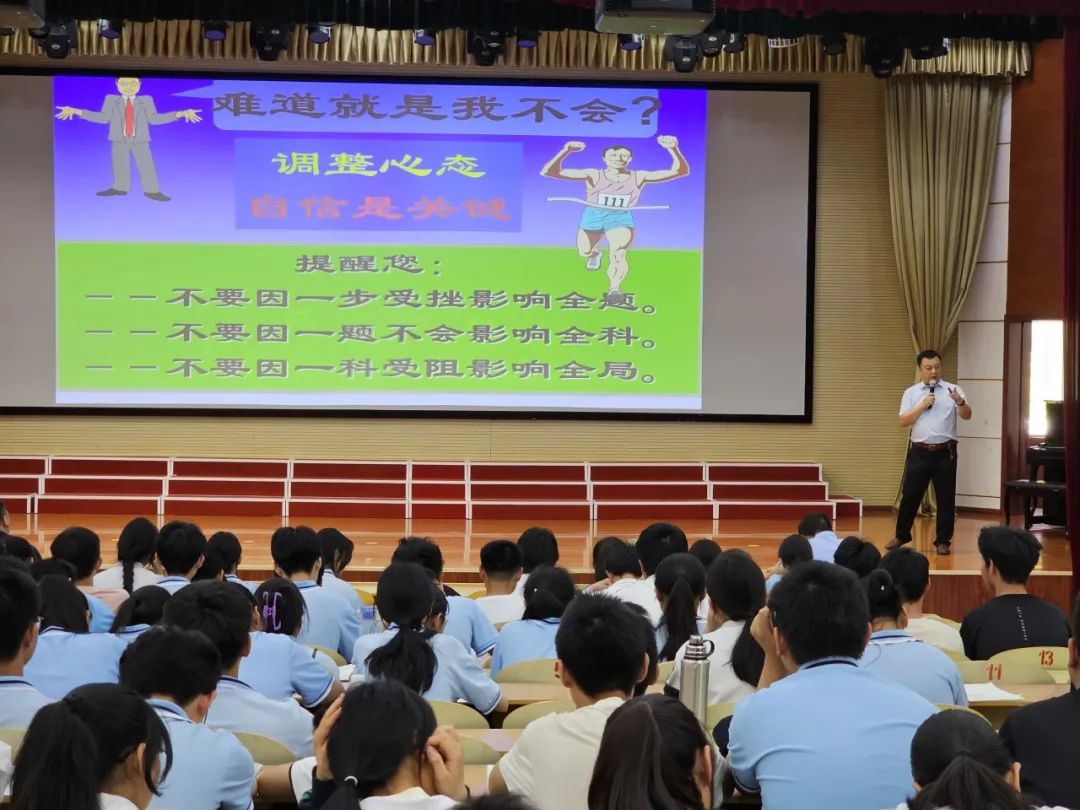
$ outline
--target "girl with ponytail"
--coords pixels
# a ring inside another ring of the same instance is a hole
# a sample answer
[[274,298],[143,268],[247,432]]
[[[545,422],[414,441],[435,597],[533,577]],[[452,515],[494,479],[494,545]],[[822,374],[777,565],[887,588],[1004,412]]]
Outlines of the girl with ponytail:
[[435,604],[435,585],[428,571],[414,563],[393,563],[380,575],[376,595],[376,607],[386,629],[381,633],[362,636],[355,644],[352,663],[356,666],[354,677],[363,680],[389,679],[399,681],[428,699],[454,702],[465,699],[483,714],[505,710],[507,704],[498,685],[487,676],[473,653],[450,635],[434,632],[426,626]]
[[[750,630],[754,618],[765,604],[765,582],[763,572],[745,551],[734,549],[722,553],[709,568],[706,584],[709,599],[710,611],[705,638],[713,644],[709,674],[709,703],[737,702],[755,691],[764,663],[764,652],[752,637]],[[676,653],[676,665],[667,683],[665,693],[677,696],[679,692],[682,660],[685,654],[685,646]]]
[[154,585],[140,587],[121,605],[116,614],[110,632],[116,634],[130,644],[148,629],[161,623],[164,606],[170,595],[165,589]]
[[932,703],[968,706],[968,700],[962,679],[954,662],[942,651],[910,635],[904,630],[907,620],[903,610],[902,597],[888,572],[883,569],[877,569],[870,572],[862,581],[867,593],[872,629],[872,634],[858,665],[883,678],[897,682],[918,693]]
[[63,699],[39,709],[30,725],[14,763],[11,809],[17,810],[145,810],[154,796],[161,795],[158,786],[171,769],[172,753],[169,737],[161,720],[145,700],[133,690],[113,684],[92,684],[75,689]]
[[588,794],[588,810],[710,810],[713,806],[713,749],[701,726],[691,711],[677,700],[661,695],[652,694],[630,700],[611,714],[604,730]]
[[521,620],[509,622],[501,628],[495,644],[490,674],[494,677],[505,667],[518,661],[556,658],[555,639],[563,613],[576,595],[575,585],[569,573],[564,568],[543,566],[534,570],[524,588],[525,609]]
[[300,806],[305,810],[364,810],[391,807],[449,810],[468,797],[461,747],[455,732],[447,728],[437,728],[434,713],[425,700],[401,683],[389,679],[356,685],[330,707],[315,733],[315,777],[309,802]]
[[1020,795],[1020,765],[1012,761],[1007,748],[987,721],[972,713],[955,710],[946,710],[929,717],[916,731],[911,744],[912,773],[917,795],[897,810],[1012,810],[1032,810],[1033,805]]
[[703,565],[697,558],[687,553],[677,553],[664,558],[657,568],[654,581],[656,592],[662,611],[662,617],[657,630],[657,643],[661,662],[674,660],[677,652],[692,636],[704,631],[698,616],[699,608],[705,596],[706,571]]
[[93,580],[94,588],[121,588],[131,594],[136,589],[155,584],[160,577],[152,568],[155,558],[158,531],[154,523],[145,518],[140,517],[132,520],[122,530],[117,545],[117,563],[112,566],[97,573]]

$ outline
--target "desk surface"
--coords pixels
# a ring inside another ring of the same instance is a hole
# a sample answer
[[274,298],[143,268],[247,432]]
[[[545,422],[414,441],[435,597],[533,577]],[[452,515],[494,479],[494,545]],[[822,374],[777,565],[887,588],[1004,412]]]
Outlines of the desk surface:
[[521,736],[522,729],[459,729],[457,733],[462,738],[474,739],[485,743],[499,753],[506,753]]
[[1014,684],[996,683],[1000,688],[1008,692],[1021,695],[1023,699],[1019,701],[978,701],[971,704],[972,708],[992,706],[1021,706],[1060,696],[1066,694],[1070,688],[1068,683],[1038,684]]

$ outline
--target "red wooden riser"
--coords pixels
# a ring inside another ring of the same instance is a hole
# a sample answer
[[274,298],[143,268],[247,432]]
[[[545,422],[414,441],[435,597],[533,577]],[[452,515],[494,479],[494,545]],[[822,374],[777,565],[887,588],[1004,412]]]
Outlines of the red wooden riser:
[[124,495],[159,496],[163,494],[163,478],[132,478],[110,477],[91,478],[87,477],[50,477],[45,478],[44,486],[46,494],[91,495],[105,495],[120,496]]
[[283,515],[283,499],[249,500],[237,500],[229,499],[215,500],[178,497],[166,497],[164,501],[165,505],[165,514],[173,516],[180,515],[199,516],[203,515],[224,516],[245,516],[278,517]]
[[9,493],[36,494],[39,492],[39,478],[27,476],[0,476],[0,492]]
[[168,462],[163,459],[119,459],[97,458],[53,458],[50,474],[61,476],[129,476],[162,477],[168,475]]
[[608,465],[592,464],[590,470],[592,482],[699,482],[704,480],[704,471],[702,465],[674,465],[670,466],[658,465],[636,464]]
[[2,502],[11,514],[31,514],[33,510],[33,497],[25,495],[4,493],[0,495],[0,502]]
[[415,481],[412,485],[412,497],[415,501],[419,500],[442,501],[464,501],[466,496],[466,487],[464,483],[442,483],[420,482]]
[[709,480],[714,482],[733,481],[737,482],[752,481],[821,481],[821,472],[819,467],[815,465],[796,465],[798,464],[769,466],[747,463],[734,465],[709,465]]
[[45,475],[47,462],[44,458],[29,458],[11,457],[9,458],[0,458],[0,475]]
[[309,498],[335,498],[405,500],[407,487],[406,482],[363,482],[303,481],[293,480],[291,492],[292,497]]
[[415,463],[412,466],[412,474],[414,482],[419,481],[465,481],[465,465],[447,464],[448,465]]
[[296,461],[293,466],[293,479],[375,480],[398,481],[405,480],[407,476],[407,465],[399,463],[376,464],[339,462],[310,462]]
[[39,514],[91,514],[114,515],[157,515],[159,498],[115,498],[102,496],[90,497],[63,497],[42,495],[37,497],[37,509]]
[[285,481],[250,479],[210,479],[174,478],[169,481],[169,496],[186,496],[232,498],[273,498],[284,499],[286,492]]
[[524,501],[586,501],[588,496],[587,484],[552,484],[548,483],[506,484],[482,484],[472,483],[471,494],[473,501],[492,501],[503,502],[519,500]]
[[206,460],[178,460],[174,462],[173,475],[177,477],[204,478],[256,478],[285,479],[288,473],[288,463],[283,461],[259,461],[225,460],[220,461]]
[[792,521],[793,526],[808,514],[820,512],[835,520],[835,505],[831,502],[783,503],[742,503],[718,502],[718,518],[721,522],[725,520],[767,519]]
[[579,482],[586,482],[586,465],[518,465],[502,464],[498,465],[480,464],[472,464],[470,475],[473,482],[484,481],[496,482],[501,481],[513,482],[518,481]]
[[719,501],[757,500],[772,501],[821,501],[827,499],[828,485],[823,482],[810,482],[740,483],[728,482],[712,484],[712,498]]
[[587,520],[591,517],[589,503],[573,504],[530,503],[501,504],[486,503],[474,503],[472,509],[473,520],[488,519],[503,519],[554,520]]
[[597,502],[608,501],[631,501],[635,500],[658,501],[681,501],[708,500],[708,484],[704,483],[649,483],[645,484],[593,484],[593,497]]

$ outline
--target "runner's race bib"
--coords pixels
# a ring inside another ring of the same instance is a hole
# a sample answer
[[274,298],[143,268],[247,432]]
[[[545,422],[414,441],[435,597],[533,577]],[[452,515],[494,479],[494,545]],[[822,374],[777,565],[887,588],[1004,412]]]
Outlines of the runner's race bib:
[[598,195],[597,203],[602,206],[613,208],[618,208],[629,209],[631,202],[631,195],[615,195],[602,193]]

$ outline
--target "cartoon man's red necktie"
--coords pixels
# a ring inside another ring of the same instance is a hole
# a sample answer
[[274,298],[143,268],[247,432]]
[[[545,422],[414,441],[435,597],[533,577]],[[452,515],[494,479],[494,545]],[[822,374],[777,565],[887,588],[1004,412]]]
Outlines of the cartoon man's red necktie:
[[135,133],[133,99],[129,97],[126,101],[124,119],[124,133],[126,137],[133,137]]

